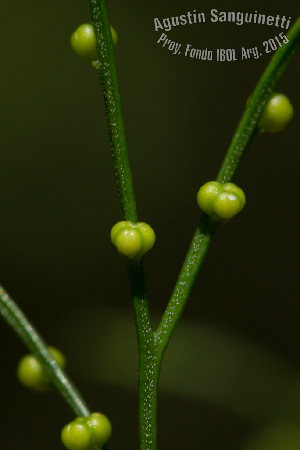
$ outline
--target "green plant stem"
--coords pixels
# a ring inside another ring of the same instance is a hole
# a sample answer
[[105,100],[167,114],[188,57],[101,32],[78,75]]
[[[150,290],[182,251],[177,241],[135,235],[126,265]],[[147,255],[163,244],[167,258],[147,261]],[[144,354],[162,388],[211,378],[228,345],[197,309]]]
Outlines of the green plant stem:
[[218,222],[212,222],[206,214],[203,214],[200,221],[193,238],[180,273],[173,292],[164,314],[155,334],[155,338],[158,349],[158,353],[161,359],[177,323],[181,315],[191,290],[207,251],[212,238],[218,227]]
[[18,336],[19,336],[31,353],[33,353],[39,360],[51,378],[53,383],[74,412],[77,416],[88,416],[90,412],[84,401],[81,397],[78,391],[68,377],[50,353],[46,344],[37,331],[29,321],[25,315],[15,302],[10,297],[1,286],[0,288],[0,313],[4,319]]
[[231,181],[247,148],[257,131],[257,125],[264,107],[270,96],[293,58],[299,47],[300,43],[300,16],[287,34],[289,41],[287,44],[283,44],[275,53],[259,81],[254,91],[242,117],[235,133],[217,177],[216,181],[224,183]]
[[[31,353],[36,356],[50,377],[53,384],[61,394],[76,416],[89,416],[91,413],[78,391],[64,370],[58,364],[49,351],[48,346],[17,304],[13,301],[3,287],[0,286],[0,314],[7,323],[20,338]],[[110,450],[105,444],[102,448],[104,450]]]
[[123,220],[138,222],[135,198],[133,189],[131,171],[129,163],[122,109],[114,52],[114,46],[112,40],[109,20],[106,5],[104,0],[90,0],[92,18],[95,28],[99,56],[99,60],[93,64],[99,76],[103,92],[112,155],[114,168],[115,177],[121,210]]
[[156,433],[157,395],[157,390],[160,366],[157,363],[156,346],[155,346],[153,330],[151,324],[146,295],[144,274],[142,261],[135,266],[128,262],[127,269],[131,287],[137,334],[139,355],[139,423],[140,445],[140,450],[156,449]]
[[[93,64],[99,76],[103,92],[116,183],[123,220],[128,220],[134,222],[138,221],[137,212],[128,155],[122,111],[114,52],[114,48],[111,36],[110,25],[105,0],[90,0],[91,13],[95,29],[99,56],[99,60]],[[131,287],[137,334],[139,353],[139,415],[140,445],[143,450],[156,448],[156,413],[157,389],[152,389],[153,382],[152,378],[155,374],[158,381],[158,370],[155,370],[155,355],[154,338],[147,301],[145,277],[142,263],[136,264],[127,260],[127,270]]]
[[[251,140],[257,132],[257,126],[263,107],[298,49],[300,44],[300,16],[287,35],[289,42],[277,50],[260,79],[254,91],[238,126],[225,157],[218,175],[215,181],[222,182],[230,182],[232,179]],[[210,228],[213,224],[209,225],[209,221],[205,214],[203,214],[192,241],[180,274],[173,293],[160,323],[156,332],[156,341],[158,345],[160,354],[164,353],[175,327],[183,311],[186,301],[209,245],[215,230]],[[197,266],[194,270],[191,266],[194,259]],[[203,258],[199,257],[203,254]]]

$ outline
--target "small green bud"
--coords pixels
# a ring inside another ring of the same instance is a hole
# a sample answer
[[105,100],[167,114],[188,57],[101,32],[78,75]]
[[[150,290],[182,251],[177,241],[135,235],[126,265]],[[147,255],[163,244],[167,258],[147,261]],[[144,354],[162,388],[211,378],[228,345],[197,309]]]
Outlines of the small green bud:
[[[49,376],[35,355],[30,354],[23,357],[19,363],[17,371],[17,376],[20,382],[25,386],[39,392],[47,391],[53,387]],[[51,353],[59,365],[63,368],[65,367],[65,357],[60,351],[53,347],[48,347]]]
[[[89,62],[98,60],[97,42],[94,27],[92,24],[83,24],[75,30],[71,36],[71,46],[73,50],[78,56],[84,60]],[[114,46],[116,46],[118,39],[115,29],[111,26],[112,41],[113,39]]]
[[87,426],[85,418],[78,418],[71,422],[63,428],[61,435],[62,441],[66,448],[70,450],[85,450],[89,449],[91,438],[91,432],[88,426]]
[[145,253],[153,247],[156,238],[153,230],[148,224],[141,222],[137,223],[133,223],[129,221],[122,221],[113,226],[111,233],[111,239],[112,243],[116,246],[119,252],[124,255],[131,259],[138,259],[142,257]]
[[278,93],[273,93],[268,101],[265,106],[260,119],[258,126],[261,132],[271,132],[271,133],[280,131],[286,128],[293,116],[293,107],[288,98],[284,94]]
[[107,417],[103,413],[96,412],[91,414],[91,415],[87,417],[87,424],[90,428],[92,430],[91,445],[101,447],[108,441],[111,435],[112,429],[111,423]]
[[230,219],[244,208],[246,201],[244,192],[233,183],[224,183],[224,184],[214,181],[211,182],[208,182],[201,187],[197,195],[197,202],[199,207],[214,221],[226,221]]
[[90,61],[98,60],[97,43],[93,24],[83,24],[75,30],[71,36],[71,46],[74,52],[80,57],[85,60]]
[[64,427],[61,434],[61,438],[64,445],[70,450],[91,450],[100,449],[109,439],[112,431],[112,427],[110,421],[105,415],[98,412],[94,412],[87,417],[80,417],[75,419]]

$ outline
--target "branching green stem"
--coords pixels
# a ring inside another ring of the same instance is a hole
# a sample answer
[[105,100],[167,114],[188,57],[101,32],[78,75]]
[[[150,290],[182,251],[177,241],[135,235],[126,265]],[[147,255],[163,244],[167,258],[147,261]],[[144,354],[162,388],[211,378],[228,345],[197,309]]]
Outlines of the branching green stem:
[[[157,389],[161,363],[163,355],[176,325],[180,317],[212,238],[218,226],[203,214],[193,238],[175,288],[157,331],[153,334],[146,295],[145,279],[142,262],[137,264],[127,260],[127,268],[132,294],[139,349],[139,409],[140,431],[140,450],[156,450],[156,423]],[[123,219],[138,222],[127,151],[120,96],[119,92],[113,46],[105,0],[90,0],[92,16],[96,32],[99,60],[93,64],[99,75],[103,91],[116,180],[122,215]],[[300,32],[300,18],[288,34],[289,43],[283,46],[275,54],[253,93],[235,134],[217,178],[218,182],[226,182],[231,181],[245,151],[251,140],[257,132],[257,124],[264,106],[280,78],[286,69],[299,46]]]
[[167,346],[176,325],[181,315],[195,280],[205,256],[212,238],[218,226],[218,222],[211,222],[209,218],[206,214],[203,214],[200,221],[193,238],[180,273],[172,295],[164,314],[155,334],[155,338],[158,349],[158,353],[161,359]]

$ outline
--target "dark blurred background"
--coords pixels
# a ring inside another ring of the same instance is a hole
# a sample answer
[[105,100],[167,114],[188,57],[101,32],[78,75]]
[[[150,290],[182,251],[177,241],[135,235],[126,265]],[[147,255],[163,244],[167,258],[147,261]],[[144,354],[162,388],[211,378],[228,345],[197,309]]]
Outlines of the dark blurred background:
[[[114,179],[100,83],[94,70],[71,54],[69,36],[80,24],[91,20],[88,0],[29,1],[2,1],[0,6],[1,32],[0,46],[1,200],[1,283],[31,319],[48,343],[61,349],[66,354],[69,375],[74,379],[91,409],[107,413],[113,424],[112,449],[138,449],[137,392],[137,351],[129,288],[124,267],[109,238],[111,227],[121,219]],[[300,449],[299,318],[299,151],[300,97],[299,88],[300,58],[298,53],[276,89],[289,96],[294,106],[294,119],[283,133],[256,137],[246,155],[233,181],[246,192],[247,204],[244,211],[216,234],[163,364],[158,413],[158,445],[160,449],[179,448],[240,450],[258,436],[280,432],[282,447],[266,447],[262,442],[249,444],[253,449]],[[120,36],[116,54],[127,136],[139,217],[155,229],[157,240],[145,263],[150,308],[156,324],[164,310],[200,216],[195,195],[202,184],[215,178],[247,100],[273,53],[254,59],[232,62],[201,61],[173,54],[157,42],[161,32],[155,32],[153,19],[171,17],[195,10],[206,13],[207,23],[179,27],[167,33],[169,39],[201,49],[234,48],[239,56],[242,47],[263,47],[262,42],[287,31],[273,26],[209,22],[210,10],[250,12],[291,17],[294,23],[299,12],[297,2],[287,0],[279,6],[272,1],[184,2],[124,2],[108,2],[110,20]],[[60,429],[73,418],[72,413],[57,394],[37,395],[20,386],[14,376],[18,362],[26,350],[5,323],[1,322],[0,357],[2,418],[0,424],[1,448],[18,450],[63,448],[60,439]]]

